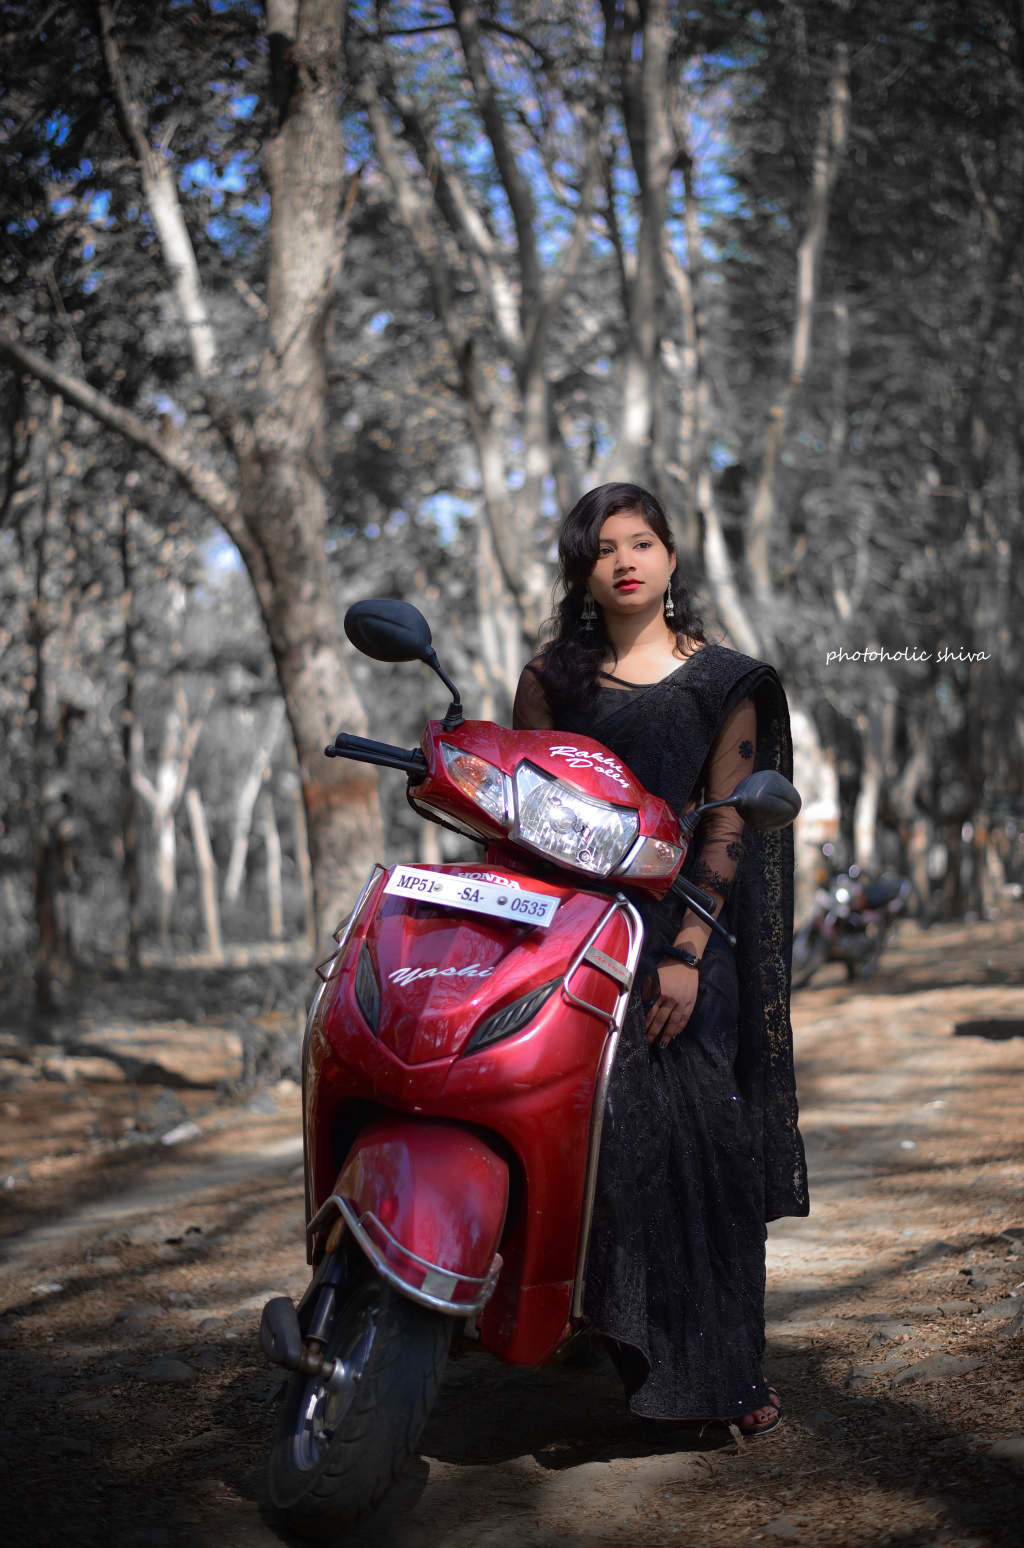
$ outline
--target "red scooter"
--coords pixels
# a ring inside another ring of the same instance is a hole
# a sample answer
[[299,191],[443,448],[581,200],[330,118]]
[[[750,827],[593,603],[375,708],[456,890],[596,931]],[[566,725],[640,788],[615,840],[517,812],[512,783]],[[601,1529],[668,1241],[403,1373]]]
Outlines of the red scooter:
[[[264,1307],[260,1341],[268,1359],[290,1370],[270,1462],[270,1494],[289,1526],[305,1536],[330,1539],[357,1525],[382,1503],[414,1448],[436,1398],[453,1333],[514,1366],[538,1366],[564,1354],[583,1327],[584,1280],[605,1098],[642,943],[642,920],[629,894],[662,897],[673,886],[704,916],[715,902],[678,875],[703,807],[679,821],[666,803],[648,794],[620,761],[593,739],[463,720],[458,692],[439,666],[425,619],[404,602],[357,603],[346,615],[345,630],[357,648],[379,661],[425,660],[454,694],[445,719],[428,723],[420,749],[410,751],[342,733],[325,752],[405,772],[414,809],[483,845],[483,859],[458,864],[374,866],[329,958],[317,968],[322,981],[309,1012],[302,1058],[308,1260],[315,1270],[299,1305],[278,1297]],[[747,777],[728,800],[751,826],[769,831],[791,823],[801,801],[783,776],[764,770]]]

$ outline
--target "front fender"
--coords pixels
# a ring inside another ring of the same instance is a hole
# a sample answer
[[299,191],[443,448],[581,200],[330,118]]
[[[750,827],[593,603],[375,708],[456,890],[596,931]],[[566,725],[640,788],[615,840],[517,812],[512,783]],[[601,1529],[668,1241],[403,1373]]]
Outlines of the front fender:
[[[382,1277],[414,1301],[454,1316],[473,1315],[487,1303],[502,1265],[496,1249],[504,1223],[508,1199],[508,1165],[479,1135],[454,1123],[394,1116],[376,1119],[359,1134],[340,1172],[333,1192],[309,1225],[310,1232],[323,1232],[338,1215]],[[330,1248],[338,1243],[340,1221],[331,1233]]]

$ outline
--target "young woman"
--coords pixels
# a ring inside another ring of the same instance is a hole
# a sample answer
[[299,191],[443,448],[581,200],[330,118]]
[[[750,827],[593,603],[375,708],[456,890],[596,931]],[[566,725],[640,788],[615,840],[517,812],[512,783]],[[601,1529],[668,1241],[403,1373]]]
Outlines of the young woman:
[[[605,1334],[634,1412],[655,1419],[724,1419],[755,1435],[778,1424],[782,1403],[763,1377],[766,1219],[808,1213],[805,1161],[797,1121],[789,1008],[789,969],[792,935],[792,833],[753,834],[729,808],[705,817],[686,863],[686,875],[716,899],[716,913],[738,938],[735,951],[675,898],[642,906],[646,944],[620,1044],[606,1111],[585,1295],[587,1317]],[[666,515],[655,497],[633,484],[610,484],[589,492],[565,518],[559,545],[561,593],[553,638],[522,674],[513,714],[516,728],[552,728],[595,738],[623,760],[643,784],[679,812],[731,793],[742,777],[761,767],[793,772],[788,712],[782,684],[771,667],[707,641],[700,620],[691,613]]]

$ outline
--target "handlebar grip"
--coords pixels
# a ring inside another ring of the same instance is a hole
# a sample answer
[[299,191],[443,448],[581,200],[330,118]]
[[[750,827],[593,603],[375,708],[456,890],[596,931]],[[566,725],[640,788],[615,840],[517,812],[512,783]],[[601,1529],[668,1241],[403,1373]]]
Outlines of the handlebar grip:
[[670,889],[680,895],[688,901],[696,904],[705,910],[713,914],[717,907],[717,900],[697,887],[686,878],[678,877]]
[[412,776],[424,777],[427,771],[426,760],[419,748],[406,750],[396,746],[340,732],[332,745],[325,748],[325,755],[329,757],[340,757],[384,767],[394,768]]

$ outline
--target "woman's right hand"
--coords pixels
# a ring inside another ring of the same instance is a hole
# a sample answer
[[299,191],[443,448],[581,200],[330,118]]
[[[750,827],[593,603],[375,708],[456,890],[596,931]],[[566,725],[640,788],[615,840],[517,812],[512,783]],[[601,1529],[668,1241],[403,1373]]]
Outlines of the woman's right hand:
[[670,959],[657,966],[661,992],[648,1011],[645,1020],[647,1040],[650,1046],[660,1039],[660,1044],[664,1049],[687,1025],[695,1003],[699,986],[699,970]]

